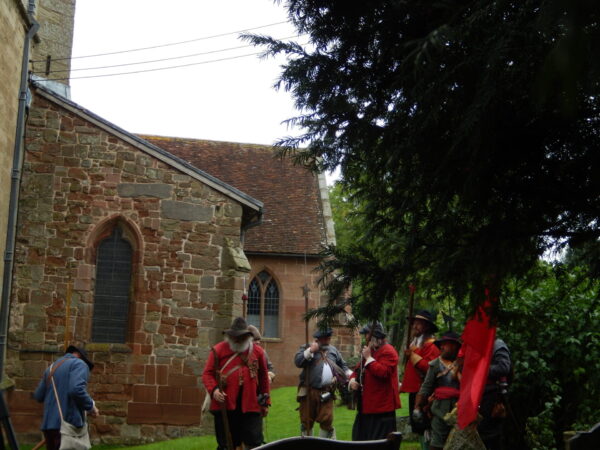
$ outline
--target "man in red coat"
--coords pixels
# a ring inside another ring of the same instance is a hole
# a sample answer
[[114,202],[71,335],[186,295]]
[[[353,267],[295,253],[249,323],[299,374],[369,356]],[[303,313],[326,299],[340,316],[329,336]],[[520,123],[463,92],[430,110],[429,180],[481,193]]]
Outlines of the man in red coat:
[[264,351],[260,346],[252,344],[252,335],[244,318],[238,317],[233,322],[230,328],[224,332],[225,340],[216,344],[211,350],[202,377],[203,384],[212,399],[210,410],[215,419],[215,432],[218,445],[217,450],[228,450],[228,438],[235,448],[245,443],[246,448],[254,448],[261,445],[262,435],[261,417],[268,413],[269,383],[267,364]]
[[[437,358],[440,354],[439,348],[434,344],[435,340],[434,334],[438,329],[434,322],[433,314],[426,310],[419,310],[414,316],[409,318],[413,338],[409,347],[405,352],[407,360],[400,391],[409,393],[409,411],[413,411],[415,406],[415,399],[429,367],[429,362]],[[412,431],[420,436],[419,440],[423,450],[428,447],[422,436],[430,424],[423,422],[416,422],[411,414],[410,419]]]
[[396,431],[396,423],[395,410],[400,408],[400,402],[398,388],[398,353],[385,339],[386,335],[381,324],[377,322],[372,325],[364,327],[359,333],[366,335],[366,345],[362,351],[362,360],[350,377],[349,390],[360,392],[357,413],[352,432],[352,441],[358,441],[383,439],[391,432]]

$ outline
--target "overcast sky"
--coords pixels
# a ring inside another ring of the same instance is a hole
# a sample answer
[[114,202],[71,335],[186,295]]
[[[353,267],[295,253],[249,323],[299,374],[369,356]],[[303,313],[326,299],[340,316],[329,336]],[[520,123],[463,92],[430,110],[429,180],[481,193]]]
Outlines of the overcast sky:
[[[283,59],[259,60],[256,55],[202,64],[190,65],[200,62],[237,57],[259,52],[257,48],[248,46],[235,50],[223,50],[248,45],[238,39],[236,33],[208,39],[203,38],[287,21],[284,8],[270,0],[77,0],[71,81],[72,100],[130,132],[250,143],[269,144],[286,135],[300,133],[282,126],[282,121],[297,114],[290,95],[283,90],[275,91],[272,87],[278,76]],[[284,23],[251,31],[282,38],[296,35],[292,25]],[[187,67],[126,75],[79,79],[79,77],[139,71],[187,64]],[[82,56],[136,49],[192,40],[188,43],[90,58],[77,58]],[[135,63],[166,58],[178,58],[159,62],[92,70],[77,70],[93,67]],[[213,53],[189,57],[195,53]]]

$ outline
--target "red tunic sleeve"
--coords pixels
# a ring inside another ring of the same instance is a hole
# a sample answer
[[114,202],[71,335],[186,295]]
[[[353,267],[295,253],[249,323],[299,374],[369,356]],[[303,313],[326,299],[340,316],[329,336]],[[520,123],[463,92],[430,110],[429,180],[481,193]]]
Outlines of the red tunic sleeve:
[[398,363],[398,357],[396,352],[390,352],[386,345],[381,348],[382,351],[377,352],[377,359],[366,366],[366,369],[377,378],[387,379],[391,377],[393,372],[395,371]]
[[429,340],[421,349],[415,352],[423,358],[414,366],[422,373],[426,374],[428,370],[429,366],[429,362],[433,360],[439,356],[440,352],[437,346],[435,345],[433,340]]
[[440,353],[437,347],[434,343],[434,339],[430,339],[420,348],[414,352],[423,358],[414,366],[409,359],[406,364],[401,391],[404,392],[415,393],[419,391],[423,379],[428,369],[428,363],[432,360],[438,357]]
[[397,352],[391,345],[386,343],[373,354],[375,360],[367,365],[364,370],[362,404],[362,408],[361,412],[365,414],[372,414],[390,412],[400,408],[400,402],[398,390],[398,374],[397,370],[398,356]]

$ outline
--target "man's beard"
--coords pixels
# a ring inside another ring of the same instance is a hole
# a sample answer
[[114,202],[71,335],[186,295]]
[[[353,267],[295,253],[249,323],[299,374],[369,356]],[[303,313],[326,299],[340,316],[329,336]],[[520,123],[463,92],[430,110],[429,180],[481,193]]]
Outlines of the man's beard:
[[249,348],[251,340],[250,336],[243,341],[241,342],[236,342],[228,336],[226,336],[226,341],[227,341],[229,345],[231,350],[236,353],[241,353],[245,352]]

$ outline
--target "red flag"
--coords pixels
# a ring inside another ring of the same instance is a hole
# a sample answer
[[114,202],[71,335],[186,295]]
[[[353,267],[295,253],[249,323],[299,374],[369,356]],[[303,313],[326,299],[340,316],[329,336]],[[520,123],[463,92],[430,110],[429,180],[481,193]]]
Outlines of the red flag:
[[479,406],[487,379],[496,331],[496,327],[491,325],[489,311],[493,303],[497,302],[497,299],[490,299],[489,292],[486,288],[486,299],[483,305],[479,307],[475,315],[467,321],[462,336],[463,344],[460,351],[464,356],[464,361],[460,386],[460,396],[457,404],[458,412],[458,427],[463,429],[476,420]]

